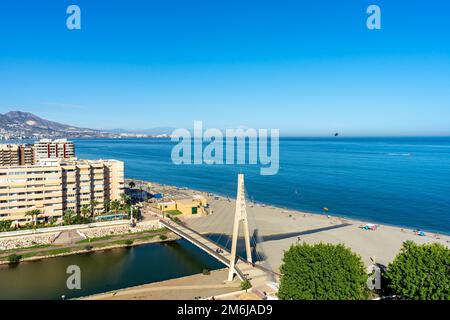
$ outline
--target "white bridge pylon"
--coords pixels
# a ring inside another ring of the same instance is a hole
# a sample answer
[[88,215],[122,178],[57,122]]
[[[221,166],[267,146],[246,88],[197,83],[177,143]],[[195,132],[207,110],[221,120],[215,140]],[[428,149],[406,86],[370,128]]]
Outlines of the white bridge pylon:
[[236,204],[234,224],[232,238],[231,254],[229,274],[228,277],[228,281],[233,281],[234,275],[236,273],[235,266],[236,260],[237,242],[239,234],[239,229],[242,221],[244,232],[244,238],[246,251],[247,261],[252,264],[252,259],[250,243],[250,239],[249,230],[246,207],[245,199],[244,178],[244,174],[238,174],[238,182]]

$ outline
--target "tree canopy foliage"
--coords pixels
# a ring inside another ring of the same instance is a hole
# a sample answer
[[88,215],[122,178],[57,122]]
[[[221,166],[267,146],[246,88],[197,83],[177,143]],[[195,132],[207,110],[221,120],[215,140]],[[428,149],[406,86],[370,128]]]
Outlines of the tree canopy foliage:
[[389,283],[388,286],[394,293],[404,299],[423,300],[450,300],[450,249],[440,244],[436,243],[419,245],[411,241],[404,242],[404,244],[401,251],[394,260],[388,267],[384,276]]
[[281,268],[282,277],[278,294],[280,299],[289,300],[317,300],[348,300],[363,299],[367,298],[368,291],[366,286],[368,277],[365,267],[359,255],[354,253],[343,245],[321,244],[310,245],[305,243],[300,245],[293,245],[289,250],[284,253],[283,264]]

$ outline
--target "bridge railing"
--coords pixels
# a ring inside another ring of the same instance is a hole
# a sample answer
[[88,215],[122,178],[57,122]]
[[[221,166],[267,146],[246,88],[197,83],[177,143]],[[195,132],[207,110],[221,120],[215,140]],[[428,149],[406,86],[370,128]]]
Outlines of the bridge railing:
[[[181,236],[191,241],[217,259],[223,263],[228,266],[230,265],[230,261],[218,253],[206,246],[202,243],[195,239],[190,236],[173,225],[175,225],[184,228],[185,228],[203,238],[205,238],[205,237],[194,230],[183,225],[180,225],[174,222],[169,223],[163,220],[159,221],[168,228],[171,229],[175,229],[171,231],[178,233]],[[234,268],[239,277],[243,280],[247,278],[238,268]],[[208,241],[210,241],[209,238]]]
[[[257,264],[252,264],[252,266],[265,272],[273,274],[275,276],[279,277],[282,275],[272,270]],[[189,227],[184,224],[181,225],[181,226],[186,229],[204,238],[205,236],[201,234],[195,230]],[[215,243],[215,245],[219,247],[223,250],[229,253],[230,253],[228,249],[224,246],[218,243]],[[240,256],[237,256],[238,260],[240,260],[245,263],[249,264],[249,262],[244,258]],[[175,223],[179,225],[181,224]]]
[[161,220],[161,224],[162,223],[168,228],[173,230],[171,231],[178,233],[183,237],[195,243],[203,249],[207,251],[212,255],[213,255],[223,262],[224,264],[229,265],[230,261],[227,259],[223,257],[213,250],[206,246],[202,243],[195,239],[178,228],[175,226],[179,226],[187,229],[191,231],[193,231],[192,230],[176,223],[169,223],[163,220]]

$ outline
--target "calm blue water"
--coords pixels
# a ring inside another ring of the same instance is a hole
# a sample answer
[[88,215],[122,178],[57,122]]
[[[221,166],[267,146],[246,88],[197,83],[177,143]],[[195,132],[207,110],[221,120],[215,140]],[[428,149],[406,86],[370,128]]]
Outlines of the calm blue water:
[[[149,283],[201,273],[203,269],[213,270],[225,267],[213,258],[185,240],[179,240],[162,243],[154,243],[141,245],[129,248],[121,248],[100,252],[66,256],[29,262],[21,262],[20,264],[11,266],[5,265],[0,266],[0,300],[8,299],[60,299],[63,294],[69,299]],[[81,290],[68,290],[66,284],[68,275],[66,271],[69,265],[78,265],[81,270]]]
[[318,212],[324,207],[328,207],[331,214],[381,223],[416,228],[450,234],[450,138],[335,138],[331,139],[309,138],[285,138],[280,141],[280,170],[276,176],[260,176],[258,166],[212,165],[174,165],[171,161],[171,150],[174,143],[167,139],[76,140],[77,153],[80,158],[94,159],[101,158],[111,158],[125,161],[125,173],[127,177],[153,181],[166,184],[181,186],[232,196],[236,193],[236,174],[241,171],[246,174],[246,187],[249,194],[254,200],[279,206]]

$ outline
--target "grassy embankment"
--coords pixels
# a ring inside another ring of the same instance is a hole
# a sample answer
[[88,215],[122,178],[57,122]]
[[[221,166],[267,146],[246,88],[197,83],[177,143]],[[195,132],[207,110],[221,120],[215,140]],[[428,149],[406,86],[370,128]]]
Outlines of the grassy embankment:
[[19,262],[21,260],[28,260],[63,255],[94,251],[119,247],[136,245],[151,242],[163,241],[169,239],[168,234],[170,231],[165,228],[152,230],[135,233],[130,233],[118,235],[113,235],[101,237],[84,239],[74,244],[61,246],[49,245],[38,245],[26,248],[19,248],[2,251],[0,253],[0,263],[8,263],[13,255],[20,256]]

